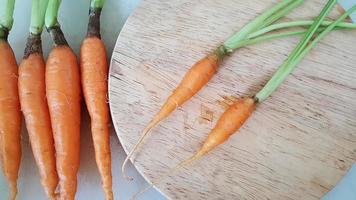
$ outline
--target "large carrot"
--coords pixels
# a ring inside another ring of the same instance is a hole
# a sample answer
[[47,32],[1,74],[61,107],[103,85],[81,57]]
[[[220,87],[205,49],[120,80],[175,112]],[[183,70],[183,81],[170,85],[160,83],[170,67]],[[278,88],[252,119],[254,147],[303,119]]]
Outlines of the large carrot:
[[107,82],[108,74],[108,67],[105,47],[100,35],[100,16],[104,1],[102,0],[92,0],[89,15],[89,22],[87,35],[82,44],[80,57],[81,71],[81,79],[83,92],[86,104],[91,120],[91,129],[95,152],[95,157],[99,172],[101,176],[102,184],[105,194],[105,198],[109,200],[113,199],[112,184],[111,161],[110,141],[109,128],[110,117],[107,99],[108,86]]
[[288,75],[316,44],[331,31],[349,15],[356,10],[356,5],[341,16],[318,35],[315,34],[318,28],[321,24],[336,2],[336,0],[329,0],[328,2],[320,14],[296,47],[261,91],[259,92],[252,98],[239,99],[226,110],[219,119],[215,126],[209,134],[207,138],[203,143],[202,147],[192,156],[189,159],[185,160],[170,170],[157,181],[146,188],[136,195],[141,194],[154,185],[158,183],[166,177],[203,156],[224,142],[240,128],[249,117],[254,110],[258,103],[260,103],[268,97],[283,81]]
[[21,156],[21,141],[20,137],[21,123],[21,115],[17,84],[18,68],[15,56],[10,46],[7,41],[8,34],[13,24],[13,18],[14,0],[6,0],[4,3],[5,13],[0,13],[0,160],[4,176],[7,180],[10,189],[9,200],[15,200],[17,193],[17,182]]
[[33,153],[40,173],[42,184],[48,197],[49,198],[54,200],[56,197],[55,191],[58,183],[58,177],[56,169],[55,154],[54,144],[48,107],[45,91],[45,62],[43,58],[42,52],[41,35],[44,23],[44,18],[48,0],[32,0],[32,9],[30,31],[24,54],[24,56],[19,68],[19,75],[18,84],[21,107],[25,120]]
[[223,45],[219,47],[212,53],[196,63],[191,68],[186,74],[183,79],[167,100],[163,105],[158,113],[152,119],[144,130],[138,141],[128,154],[122,166],[122,173],[126,179],[132,179],[125,174],[125,165],[150,131],[154,127],[171,113],[178,107],[188,100],[204,87],[217,71],[219,64],[227,53],[232,52],[237,48],[241,47],[241,43],[246,42],[250,34],[257,30],[269,25],[285,15],[293,9],[301,4],[304,0],[285,0],[271,8],[263,13],[251,22],[245,26],[238,32],[226,40]]
[[46,91],[55,145],[57,170],[59,178],[59,187],[60,195],[59,199],[64,200],[69,200],[74,199],[77,188],[77,174],[79,166],[80,142],[80,131],[81,93],[79,68],[75,54],[68,45],[57,21],[57,16],[60,0],[49,0],[45,20],[46,27],[54,42],[54,46],[49,55],[46,65],[45,81],[46,85]]

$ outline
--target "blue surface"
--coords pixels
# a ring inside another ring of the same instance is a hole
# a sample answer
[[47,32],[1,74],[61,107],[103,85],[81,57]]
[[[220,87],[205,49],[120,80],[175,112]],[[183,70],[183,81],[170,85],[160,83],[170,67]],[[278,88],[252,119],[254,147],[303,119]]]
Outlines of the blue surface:
[[[356,5],[356,0],[339,0],[339,2],[345,10],[349,9],[354,5]],[[356,12],[355,12],[350,15],[352,16],[350,16],[354,23],[356,23]]]
[[350,170],[332,190],[325,195],[322,199],[323,200],[356,200],[356,164],[354,164]]

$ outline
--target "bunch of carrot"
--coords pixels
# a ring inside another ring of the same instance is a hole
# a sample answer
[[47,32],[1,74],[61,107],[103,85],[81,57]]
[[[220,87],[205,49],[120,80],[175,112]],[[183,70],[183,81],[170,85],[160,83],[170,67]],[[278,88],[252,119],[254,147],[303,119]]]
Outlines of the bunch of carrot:
[[[160,178],[138,194],[140,194],[159,182],[166,177],[170,175],[183,167],[200,158],[215,148],[223,143],[241,127],[256,108],[257,105],[262,102],[271,95],[293,70],[296,66],[311,50],[314,46],[330,32],[337,27],[342,24],[346,17],[356,10],[356,5],[354,6],[342,15],[334,22],[328,22],[324,21],[328,14],[336,3],[336,0],[329,0],[319,15],[304,34],[298,45],[294,49],[268,82],[257,94],[252,97],[248,97],[236,100],[222,115],[208,136],[199,150],[194,155],[178,164],[177,166],[171,169]],[[232,40],[229,40],[223,44],[233,49],[236,46]],[[320,28],[323,24],[327,27]]]
[[[305,0],[284,0],[264,12],[242,28],[236,33],[229,38],[220,46],[210,54],[205,57],[193,65],[185,75],[183,79],[168,98],[158,112],[148,124],[142,133],[139,139],[132,149],[131,149],[122,166],[122,173],[126,179],[131,179],[125,172],[125,165],[139,147],[152,128],[166,118],[178,107],[182,105],[191,98],[205,86],[217,71],[221,62],[226,55],[246,45],[254,44],[272,39],[305,34],[307,30],[295,30],[286,32],[267,34],[273,31],[292,27],[303,26],[312,26],[315,21],[299,21],[285,22],[277,24],[272,24],[303,3]],[[342,22],[335,25],[339,28],[351,29],[356,28],[355,24]],[[330,21],[322,21],[319,28],[314,31],[319,32],[323,31],[327,27],[334,23]]]
[[[81,86],[83,89],[85,100],[92,122],[92,132],[95,150],[95,156],[102,179],[106,199],[113,199],[112,187],[111,160],[109,134],[109,111],[107,103],[107,79],[108,69],[104,44],[100,38],[100,15],[104,0],[92,0],[90,7],[88,34],[83,42],[79,67],[76,56],[68,44],[57,20],[58,11],[60,4],[60,0],[33,0],[30,31],[22,61],[18,70],[15,57],[7,41],[7,37],[12,25],[13,19],[14,0],[5,0],[6,11],[4,18],[0,20],[0,151],[1,165],[10,187],[10,199],[15,199],[17,192],[17,181],[21,155],[20,129],[21,125],[21,109],[24,116],[33,152],[41,177],[41,182],[49,199],[60,199],[67,200],[74,199],[77,187],[77,174],[79,166],[80,134],[81,106]],[[54,45],[45,64],[42,52],[41,35],[44,23],[53,40]],[[58,185],[60,194],[55,193]]]

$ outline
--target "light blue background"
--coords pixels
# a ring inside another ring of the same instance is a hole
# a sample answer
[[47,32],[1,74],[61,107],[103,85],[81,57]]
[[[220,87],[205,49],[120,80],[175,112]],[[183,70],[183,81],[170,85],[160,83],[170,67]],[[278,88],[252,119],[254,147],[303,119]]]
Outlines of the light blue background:
[[[81,159],[78,177],[79,182],[78,185],[77,199],[84,200],[99,200],[104,199],[95,162],[92,141],[90,133],[87,113],[85,111],[82,124],[81,147]],[[86,33],[88,18],[89,0],[62,0],[62,4],[60,9],[59,20],[62,25],[62,28],[71,47],[78,53],[80,44]],[[107,48],[108,56],[110,56],[118,35],[126,19],[141,0],[107,0],[103,10],[101,21],[102,27],[102,36]],[[30,147],[27,132],[23,131],[22,134],[23,152],[19,179],[18,183],[19,189],[18,200],[42,200],[46,199],[45,195],[41,186],[37,168]],[[119,170],[124,159],[125,155],[112,127],[111,132],[111,137],[113,177],[115,199],[129,199],[133,194],[146,186],[146,182],[136,171],[132,165],[129,166],[128,173],[136,179],[131,182],[124,181]],[[14,25],[9,37],[9,42],[12,46],[17,58],[19,63],[23,55],[23,52],[26,41],[30,20],[31,0],[17,0],[15,5],[14,18]],[[152,189],[139,198],[141,199],[152,200],[166,199],[155,190]],[[0,199],[3,200],[7,199],[7,187],[2,173],[0,169]],[[47,56],[52,44],[48,34],[44,31],[43,38],[44,55]]]

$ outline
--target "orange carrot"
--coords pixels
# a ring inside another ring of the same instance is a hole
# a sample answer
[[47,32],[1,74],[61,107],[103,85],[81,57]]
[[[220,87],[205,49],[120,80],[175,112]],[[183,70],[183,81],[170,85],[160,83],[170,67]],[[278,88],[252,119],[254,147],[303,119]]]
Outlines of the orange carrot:
[[145,137],[154,126],[164,119],[178,107],[188,100],[198,92],[202,87],[206,85],[216,72],[220,62],[223,58],[226,52],[223,48],[218,48],[218,50],[210,54],[193,65],[190,69],[186,74],[183,79],[164,104],[159,111],[150,122],[143,132],[139,140],[135,145],[126,158],[122,166],[122,173],[126,179],[130,179],[130,177],[126,176],[124,172],[125,166],[128,161],[132,155],[136,150],[142,142]]
[[252,98],[248,98],[244,99],[239,99],[226,110],[222,115],[215,126],[213,130],[209,133],[208,137],[203,144],[200,150],[194,155],[195,159],[200,157],[204,155],[216,147],[224,142],[243,125],[250,115],[254,110],[256,106],[256,101]]
[[21,141],[20,137],[21,125],[21,115],[17,83],[18,69],[15,56],[10,46],[6,41],[7,40],[0,39],[0,159],[4,175],[8,182],[10,190],[9,199],[14,200],[17,194],[17,182],[21,156]]
[[183,162],[178,166],[183,166],[188,164],[193,161],[198,159],[206,154],[216,147],[223,143],[242,126],[249,117],[254,110],[256,106],[256,101],[252,98],[247,98],[243,99],[239,99],[230,106],[222,115],[217,122],[215,126],[209,134],[207,138],[204,142],[201,148],[190,158]]
[[209,134],[207,138],[204,142],[201,148],[192,156],[188,159],[185,160],[170,170],[162,176],[159,180],[154,183],[151,183],[148,187],[141,191],[134,196],[141,194],[156,184],[164,178],[180,169],[181,168],[188,165],[192,162],[200,158],[218,146],[223,143],[241,127],[249,117],[256,107],[257,102],[252,98],[246,98],[244,99],[239,99],[232,104],[222,115],[217,122],[215,126]]
[[[19,70],[19,80],[18,82],[21,107],[25,120],[33,153],[41,176],[41,182],[49,199],[55,199],[55,192],[58,182],[58,177],[56,169],[55,154],[54,144],[48,107],[45,91],[45,63],[41,51],[36,52],[26,52],[24,59],[20,65]],[[29,37],[29,43],[34,40],[38,42],[37,46],[41,46],[40,35]],[[35,49],[34,45],[30,45],[27,49]]]
[[48,106],[45,91],[45,62],[42,53],[42,48],[41,35],[43,28],[44,20],[44,16],[48,1],[42,1],[32,0],[32,10],[30,32],[25,49],[24,56],[19,68],[19,81],[18,79],[19,94],[22,112],[23,112],[28,132],[33,154],[41,177],[41,182],[49,199],[56,199],[55,191],[58,183],[58,177],[56,169],[55,153],[53,137]]
[[108,67],[106,53],[104,44],[100,38],[100,15],[102,4],[100,6],[96,7],[92,5],[90,11],[90,16],[88,28],[88,33],[82,44],[80,58],[82,88],[86,104],[91,120],[91,129],[95,152],[96,161],[101,178],[106,200],[113,200],[112,184],[111,161],[110,141],[109,128],[110,118],[109,109],[107,101],[108,86],[107,82],[108,74]]
[[109,124],[110,120],[109,111],[107,100],[107,83],[108,69],[104,45],[100,39],[95,37],[91,37],[85,39],[81,47],[81,55],[80,59],[81,67],[81,77],[84,96],[91,120],[91,128],[95,152],[95,156],[97,165],[102,178],[103,187],[106,195],[106,199],[113,199],[112,188],[111,159],[110,145]]
[[55,144],[57,171],[59,176],[60,198],[64,200],[70,199],[74,199],[77,187],[77,173],[79,166],[80,138],[80,116],[81,112],[80,97],[80,84],[79,69],[75,55],[71,48],[65,45],[61,45],[52,49],[49,55],[46,66],[46,91]]
[[74,200],[77,188],[77,174],[79,166],[80,148],[80,131],[81,109],[81,92],[79,68],[75,54],[69,46],[57,20],[57,16],[60,3],[60,0],[49,0],[46,12],[45,23],[46,27],[52,38],[55,46],[51,51],[47,60],[46,67],[45,81],[46,85],[46,92],[55,144],[57,172],[59,177],[59,184],[60,200]]

